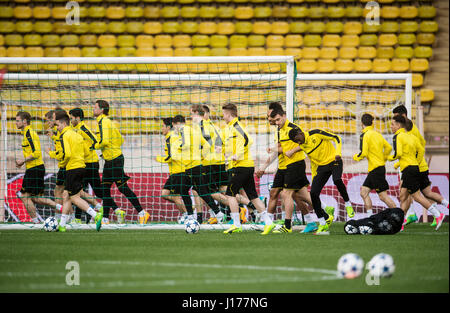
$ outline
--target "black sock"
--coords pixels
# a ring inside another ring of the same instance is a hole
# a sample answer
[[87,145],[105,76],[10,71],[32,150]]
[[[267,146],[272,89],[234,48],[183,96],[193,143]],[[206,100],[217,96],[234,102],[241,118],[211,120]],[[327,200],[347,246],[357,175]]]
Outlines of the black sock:
[[284,225],[287,229],[291,229],[292,225],[291,227],[291,219],[285,219],[284,224]]
[[203,212],[197,212],[197,222],[200,224],[202,224],[203,220]]
[[139,214],[143,209],[135,193],[129,188],[128,184],[123,184],[125,185],[122,185],[118,188],[121,193],[126,196],[126,197],[132,204]]
[[81,219],[82,211],[80,208],[76,207],[75,208],[75,218],[77,219]]
[[250,201],[247,205],[247,207],[254,211],[258,211],[257,210],[253,203]]

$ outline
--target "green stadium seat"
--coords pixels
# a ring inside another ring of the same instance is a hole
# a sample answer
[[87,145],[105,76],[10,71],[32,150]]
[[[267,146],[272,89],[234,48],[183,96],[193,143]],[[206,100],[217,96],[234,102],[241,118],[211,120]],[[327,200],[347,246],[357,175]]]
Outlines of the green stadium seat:
[[427,59],[423,58],[414,58],[410,60],[410,68],[412,72],[426,72],[429,68],[429,63]]
[[117,45],[120,47],[134,47],[135,45],[135,36],[131,35],[119,35],[117,38]]
[[323,39],[322,45],[325,47],[336,47],[340,46],[342,41],[340,36],[339,35],[331,34],[327,34],[323,36],[322,41]]
[[[136,48],[131,46],[123,46],[118,49],[118,56],[121,57],[134,57],[136,52]],[[123,70],[124,67],[122,66],[117,68],[120,70]],[[131,68],[132,65],[128,65],[128,68]]]
[[292,6],[291,8],[285,7],[279,7],[278,5],[277,10],[273,9],[272,16],[276,18],[285,18],[289,17],[294,18],[304,18],[308,17],[309,13],[309,9],[305,6]]
[[106,13],[106,8],[102,6],[93,6],[88,8],[88,16],[91,18],[101,18],[105,17]]
[[162,23],[162,32],[167,34],[171,34],[178,33],[180,28],[180,26],[178,22],[174,21],[167,21]]
[[217,10],[218,9],[214,6],[201,6],[199,12],[199,16],[200,18],[211,19],[216,17],[218,13]]
[[162,32],[162,24],[159,22],[146,22],[144,25],[144,33],[147,34],[158,34]]
[[372,68],[372,61],[369,59],[358,59],[354,61],[354,70],[357,72],[363,72],[361,73],[367,72],[371,72]]
[[79,38],[77,35],[73,34],[65,34],[60,37],[60,45],[63,46],[77,46],[79,43]]
[[378,44],[381,46],[393,46],[397,44],[398,43],[398,39],[396,35],[394,34],[381,34],[378,38]]
[[118,52],[117,48],[112,46],[107,46],[109,47],[103,47],[99,49],[100,58],[101,57],[116,57],[118,56]]
[[77,24],[73,24],[72,27],[72,32],[75,34],[85,34],[89,32],[90,31],[90,27],[88,23],[84,22],[80,22],[77,26]]
[[[42,36],[42,46],[47,47],[55,47],[60,46],[60,36],[55,34],[46,34]],[[94,46],[96,43],[95,41]]]
[[308,17],[312,19],[321,19],[326,17],[326,8],[321,6],[317,6],[319,7],[311,7],[309,8]]
[[289,25],[290,33],[297,34],[302,34],[306,32],[308,28],[308,24],[307,24],[304,22],[291,22]]
[[219,6],[217,9],[217,16],[218,18],[229,19],[234,18],[234,7],[228,6]]
[[108,22],[107,27],[109,32],[114,34],[118,34],[123,33],[126,31],[126,26],[125,22],[121,21],[113,21],[109,23]]
[[348,18],[358,18],[362,17],[363,12],[363,8],[359,6],[347,6],[345,9],[345,17]]
[[435,35],[432,33],[419,33],[417,36],[417,43],[420,45],[433,45],[435,41]]
[[392,59],[391,64],[392,68],[391,68],[393,72],[408,72],[409,70],[410,63],[408,59],[397,58],[393,58],[395,59]]
[[210,40],[209,36],[196,34],[197,35],[193,35],[191,39],[192,41],[192,46],[195,47],[205,47],[210,45]]
[[412,45],[416,42],[416,35],[411,33],[402,33],[398,35],[398,44],[403,46],[407,46]]
[[418,30],[419,26],[417,22],[418,21],[402,21],[400,24],[400,32],[403,33],[414,33]]
[[342,6],[328,6],[326,10],[326,15],[328,18],[337,19],[344,18],[346,14],[346,9]]
[[179,11],[180,11],[178,6],[164,6],[160,9],[160,13],[161,17],[167,19],[172,18],[176,18],[178,17],[180,13]]
[[[265,46],[266,41],[266,37],[262,35],[251,35],[247,37],[248,41],[248,46],[251,47],[260,47]],[[295,42],[295,40],[291,40],[292,44],[296,43]],[[227,40],[222,40],[222,42],[227,43]],[[286,45],[288,44],[287,37],[286,39]],[[298,36],[302,37],[299,35],[290,35],[293,36]],[[224,36],[222,36],[226,38],[228,37]],[[226,46],[227,45],[223,46],[226,47]]]
[[235,33],[240,34],[248,34],[252,32],[253,26],[251,22],[245,21],[237,21],[235,24]]
[[436,21],[422,21],[419,25],[419,31],[423,33],[433,33],[438,31],[438,25]]
[[405,19],[413,19],[417,17],[418,15],[418,9],[414,6],[402,6],[400,9],[399,16],[400,18]]
[[99,57],[100,55],[98,47],[94,47],[92,46],[90,47],[83,47],[81,50],[81,56],[84,57]]
[[272,14],[272,10],[271,7],[267,6],[263,6],[265,7],[255,7],[254,10],[254,18],[266,18],[264,19],[270,18]]
[[359,46],[359,36],[355,35],[343,35],[341,39],[341,42],[342,46],[346,46],[355,47]]
[[414,48],[414,57],[417,58],[428,58],[432,57],[433,53],[433,51],[431,47],[427,46],[418,46]]
[[414,51],[412,47],[410,46],[399,46],[395,48],[395,52],[394,53],[396,58],[409,59],[413,58],[414,54]]
[[373,34],[364,34],[360,36],[360,45],[363,46],[373,46],[377,45],[378,41],[378,39],[377,35]]
[[198,13],[198,8],[194,6],[183,6],[180,11],[180,15],[183,19],[188,18],[195,18],[198,16],[199,12]]
[[386,21],[381,23],[380,31],[383,33],[397,33],[399,29],[399,25],[397,22],[391,21]]
[[13,22],[7,21],[0,21],[0,33],[11,33],[15,31],[15,24]]
[[92,34],[84,34],[79,37],[79,42],[81,46],[96,46],[97,44],[97,36]]
[[254,13],[253,12],[253,7],[249,6],[237,6],[234,11],[234,17],[239,20],[246,19],[244,20],[253,18]]
[[142,7],[136,6],[130,6],[125,9],[125,14],[126,18],[135,19],[142,18],[144,15],[144,11]]
[[42,43],[42,39],[41,35],[37,34],[25,34],[23,40],[24,38],[24,44],[28,46],[40,46]]
[[436,16],[436,8],[432,6],[420,6],[418,10],[418,17],[422,19],[428,19],[435,18]]
[[247,37],[242,35],[233,35],[229,37],[229,48],[246,48],[247,46]]
[[[33,10],[32,14],[35,19],[47,19],[51,17],[51,11],[50,7],[44,6],[37,6],[33,8]],[[0,12],[0,16],[1,18],[1,14]]]
[[32,33],[33,31],[34,26],[32,22],[30,21],[18,21],[20,22],[16,22],[15,29],[17,32],[22,33]]
[[131,21],[126,23],[126,32],[133,34],[138,34],[142,33],[144,29],[144,25],[142,22],[138,21]]
[[[107,33],[108,27],[108,26],[105,22],[101,21],[94,21],[89,24],[90,32],[96,34],[102,34]],[[54,29],[56,29],[55,26]]]
[[322,40],[321,36],[319,35],[311,35],[309,34],[304,36],[304,40],[303,40],[305,48],[306,47],[316,47],[321,46]]
[[10,6],[0,6],[0,18],[9,19],[14,17],[14,8]]
[[7,34],[4,39],[6,46],[21,46],[23,43],[23,36],[18,34]]
[[325,32],[329,34],[339,34],[343,32],[344,28],[344,26],[342,22],[338,21],[331,21],[326,23],[326,27]]
[[325,23],[320,21],[316,21],[314,22],[310,22],[308,25],[308,32],[314,34],[319,34],[325,32],[326,28]]
[[367,23],[367,22],[362,25],[362,32],[365,33],[377,33],[379,32],[381,28],[381,24],[377,23]]

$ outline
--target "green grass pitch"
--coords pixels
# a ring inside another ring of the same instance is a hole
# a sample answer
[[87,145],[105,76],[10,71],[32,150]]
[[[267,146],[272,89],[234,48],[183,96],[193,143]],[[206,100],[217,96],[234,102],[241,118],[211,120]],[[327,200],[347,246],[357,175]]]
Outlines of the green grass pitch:
[[[360,292],[377,293],[410,293],[449,293],[449,228],[446,222],[438,232],[428,224],[410,224],[404,232],[392,236],[349,236],[343,232],[344,223],[334,223],[329,236],[318,236],[295,233],[260,236],[260,232],[248,231],[238,234],[225,235],[220,231],[201,231],[197,234],[190,235],[181,230],[104,230],[99,232],[87,230],[75,230],[64,233],[48,233],[36,230],[0,230],[0,292],[116,292],[183,293],[324,293]],[[392,278],[382,278],[377,285],[367,285],[366,280],[367,269],[360,277],[353,280],[337,279],[336,267],[339,256],[349,252],[356,252],[367,262],[376,254],[382,252],[392,254],[397,268]],[[73,271],[77,268],[70,261],[77,262],[79,271],[79,284],[74,280]]]

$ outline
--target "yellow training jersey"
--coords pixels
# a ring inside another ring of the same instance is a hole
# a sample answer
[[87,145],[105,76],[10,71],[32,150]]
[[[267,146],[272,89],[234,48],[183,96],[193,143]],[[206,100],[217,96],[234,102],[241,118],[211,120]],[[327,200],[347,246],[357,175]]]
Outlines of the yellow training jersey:
[[24,158],[29,158],[27,157],[34,156],[34,160],[25,163],[26,165],[26,169],[32,168],[40,165],[45,164],[43,162],[40,141],[38,134],[31,128],[31,125],[27,125],[22,132],[23,133],[22,148]]
[[[339,136],[330,132],[320,129],[313,129],[305,133],[305,142],[299,146],[302,148],[302,149],[308,156],[311,162],[311,166],[312,176],[316,175],[318,166],[326,165],[336,160],[335,159],[336,155],[341,155],[342,140]],[[335,143],[336,147],[332,144]]]
[[225,163],[225,159],[223,153],[216,151],[216,148],[222,148],[223,142],[218,128],[212,123],[210,119],[206,120],[202,120],[199,124],[203,138],[208,142],[208,145],[203,146],[202,153],[202,165],[206,166],[211,165],[219,165]]
[[96,136],[97,142],[94,147],[97,150],[101,150],[104,159],[108,161],[116,158],[122,154],[121,147],[124,141],[122,136],[117,128],[108,116],[103,114],[97,117],[98,126],[97,124]]
[[185,125],[179,129],[180,142],[179,149],[181,157],[181,161],[186,171],[187,170],[202,165],[202,146],[209,145],[203,137],[199,125]]
[[[227,125],[224,130],[224,134],[225,154],[228,162],[227,169],[238,167],[254,167],[254,161],[250,149],[253,141],[237,117],[230,121]],[[233,156],[235,156],[235,160],[231,160]]]
[[60,141],[60,134],[57,130],[57,129],[56,125],[53,129],[53,131],[55,134],[56,135],[52,135],[51,138],[54,144],[55,150],[49,151],[49,156],[52,158],[57,160],[58,162],[58,168],[63,168],[59,159],[59,157],[62,153],[62,149]]
[[61,164],[65,167],[67,171],[79,168],[85,168],[85,161],[86,147],[83,141],[83,137],[72,129],[69,125],[61,131],[60,140],[62,148],[62,155],[60,156]]
[[370,172],[377,167],[384,166],[389,155],[392,150],[392,146],[387,142],[379,132],[375,131],[373,126],[368,126],[364,128],[360,137],[360,153],[354,155],[353,158],[356,161],[360,161],[367,157],[368,163],[368,172]]
[[85,162],[88,163],[94,163],[99,161],[98,155],[97,154],[95,150],[95,145],[97,142],[96,136],[94,134],[87,126],[84,121],[79,122],[76,126],[72,128],[83,137],[84,143],[86,147],[87,154],[85,157]]
[[[407,133],[410,134],[416,137],[423,148],[425,148],[426,142],[419,130],[415,124],[413,124],[412,130]],[[422,172],[428,171],[429,168],[424,156],[420,161],[419,159],[419,171]]]
[[[282,170],[287,168],[285,158],[283,153],[278,153],[278,169],[280,169]],[[276,149],[278,149],[278,144],[280,144],[280,133],[279,129],[277,129],[276,138],[276,145],[277,143]]]
[[390,161],[399,160],[400,171],[403,171],[406,167],[411,166],[418,166],[419,164],[418,160],[423,158],[425,150],[420,144],[418,140],[415,140],[413,135],[407,133],[404,128],[400,128],[395,134],[393,138],[393,144],[394,154],[389,156],[388,159]]
[[303,151],[298,151],[290,158],[285,155],[286,152],[300,146],[289,138],[289,133],[291,130],[296,128],[301,130],[303,133],[303,129],[298,125],[290,122],[287,119],[285,123],[279,130],[279,141],[281,145],[283,153],[284,160],[284,164],[287,166],[290,164],[304,160],[306,156]]
[[157,156],[157,161],[161,163],[167,163],[169,167],[169,171],[170,175],[175,174],[181,173],[185,171],[183,164],[181,161],[181,156],[179,155],[178,148],[180,145],[180,138],[175,132],[171,131],[165,136],[165,156]]

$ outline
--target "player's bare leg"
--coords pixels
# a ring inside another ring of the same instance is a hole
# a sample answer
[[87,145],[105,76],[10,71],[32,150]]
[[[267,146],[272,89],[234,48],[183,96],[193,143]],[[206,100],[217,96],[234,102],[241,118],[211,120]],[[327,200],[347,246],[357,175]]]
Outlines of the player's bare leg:
[[163,189],[161,194],[162,198],[166,200],[175,204],[180,213],[185,213],[186,211],[186,209],[182,200],[181,196],[177,195],[171,194],[170,190],[164,189]]
[[75,205],[79,208],[84,211],[95,219],[96,227],[97,231],[99,231],[101,227],[102,214],[101,212],[97,212],[90,206],[88,202],[81,198],[81,192],[78,192],[77,194],[70,196],[68,192],[64,190],[63,197],[63,205],[61,219],[59,227],[59,231],[64,232],[66,231],[66,225],[72,206]]
[[39,223],[39,219],[37,218],[36,209],[34,203],[31,198],[32,196],[28,193],[22,193],[19,198],[20,198],[24,205],[34,224],[35,223]]

